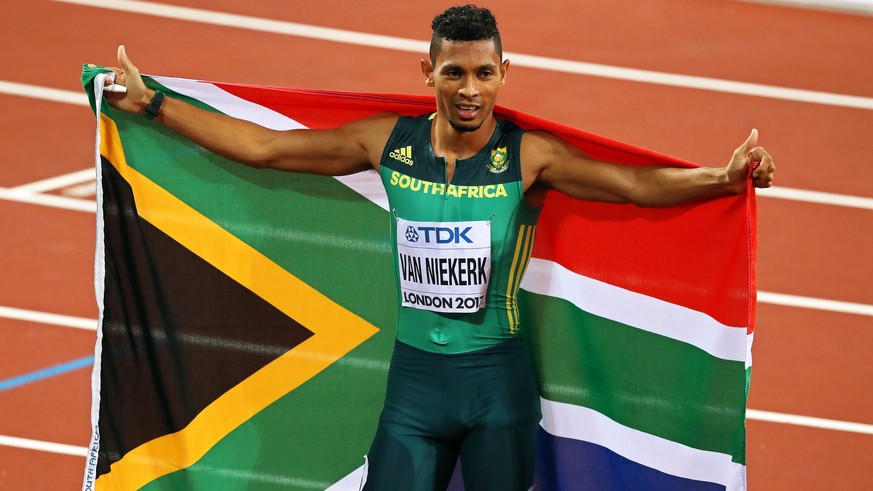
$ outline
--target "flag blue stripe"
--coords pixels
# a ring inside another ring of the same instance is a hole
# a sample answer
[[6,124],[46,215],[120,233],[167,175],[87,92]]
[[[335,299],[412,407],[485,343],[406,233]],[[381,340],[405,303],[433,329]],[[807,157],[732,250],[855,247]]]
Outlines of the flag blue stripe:
[[18,387],[73,371],[79,369],[91,366],[94,361],[94,356],[89,356],[75,360],[52,366],[8,379],[0,381],[0,391],[2,391]]
[[671,475],[634,462],[602,446],[587,442],[554,436],[540,428],[537,445],[536,490],[553,491],[587,489],[602,491],[628,491],[645,489],[649,491],[725,491],[725,486],[714,483],[693,480]]

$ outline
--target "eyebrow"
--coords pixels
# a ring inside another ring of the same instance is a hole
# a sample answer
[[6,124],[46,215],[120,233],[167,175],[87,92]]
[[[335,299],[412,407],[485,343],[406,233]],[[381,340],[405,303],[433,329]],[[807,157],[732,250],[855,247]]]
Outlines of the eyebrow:
[[[446,64],[442,65],[439,69],[441,72],[453,69],[465,70],[465,68],[458,64],[450,63],[452,64]],[[476,70],[490,69],[493,70],[497,69],[498,65],[493,63],[487,63],[476,68]]]

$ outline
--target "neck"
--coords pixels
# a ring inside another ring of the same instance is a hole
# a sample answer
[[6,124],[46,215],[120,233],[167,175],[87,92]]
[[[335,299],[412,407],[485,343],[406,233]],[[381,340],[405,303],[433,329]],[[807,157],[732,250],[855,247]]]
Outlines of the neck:
[[496,120],[492,114],[485,120],[481,126],[471,131],[459,130],[452,126],[446,118],[437,113],[432,126],[431,141],[435,155],[445,158],[450,161],[467,158],[479,152],[490,140],[496,126]]

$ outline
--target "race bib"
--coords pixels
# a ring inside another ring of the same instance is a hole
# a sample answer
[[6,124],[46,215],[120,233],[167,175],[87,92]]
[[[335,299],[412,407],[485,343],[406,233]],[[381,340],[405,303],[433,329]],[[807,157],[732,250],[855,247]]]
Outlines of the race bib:
[[447,222],[423,222],[409,221],[397,218],[397,244],[402,306],[445,313],[472,313],[485,306],[485,299],[491,266],[491,238],[490,221]]

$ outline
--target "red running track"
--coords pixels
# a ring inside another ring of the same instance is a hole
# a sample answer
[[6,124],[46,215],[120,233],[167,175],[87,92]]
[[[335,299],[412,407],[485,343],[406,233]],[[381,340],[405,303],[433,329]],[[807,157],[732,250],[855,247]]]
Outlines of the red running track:
[[[505,0],[494,4],[508,52],[873,98],[873,18],[724,0],[652,0],[645,2],[615,2],[607,0],[553,0],[535,3]],[[761,143],[777,158],[779,186],[873,198],[873,166],[868,165],[873,114],[870,110],[632,82],[513,66],[499,103],[530,113],[708,165],[721,165],[754,126],[761,131]],[[121,12],[43,0],[5,5],[0,33],[0,80],[79,92],[80,63],[114,64],[115,47],[122,42],[142,71],[184,77],[260,84],[358,91],[428,93],[417,68],[421,55]],[[869,316],[761,303],[759,307],[750,409],[872,424],[873,319]],[[873,305],[873,210],[761,197],[759,201],[760,227],[759,288],[765,291]],[[94,214],[0,199],[0,306],[95,319],[93,280]],[[748,472],[751,490],[873,490],[873,434],[748,420]],[[5,143],[0,146],[0,188],[9,188],[92,167],[94,119],[87,107],[0,94],[0,125]],[[230,0],[172,0],[165,3],[371,33],[426,40],[432,16],[447,6],[446,2],[343,2],[328,0],[238,2]],[[0,392],[0,435],[85,447],[89,438],[90,370],[79,370]],[[0,381],[93,354],[94,331],[0,317]],[[0,445],[0,489],[78,489],[85,458]]]

